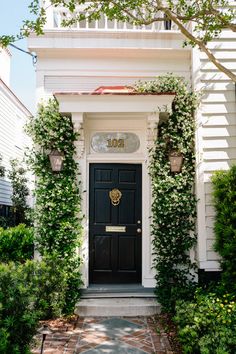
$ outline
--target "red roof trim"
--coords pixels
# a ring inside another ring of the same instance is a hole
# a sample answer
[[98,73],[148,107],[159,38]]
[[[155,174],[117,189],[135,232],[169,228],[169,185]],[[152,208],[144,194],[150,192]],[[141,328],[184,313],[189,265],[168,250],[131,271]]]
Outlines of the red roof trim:
[[134,87],[130,86],[101,86],[99,87],[93,91],[89,92],[84,91],[70,92],[58,92],[54,93],[55,97],[57,95],[146,95],[175,95],[175,93],[170,93],[172,92],[166,93],[141,93],[136,91]]
[[150,96],[172,95],[177,95],[173,92],[161,93],[149,93],[131,92],[102,92],[104,93],[98,92],[94,92],[96,91],[90,92],[83,92],[77,91],[79,92],[54,92],[53,94],[54,96],[61,95],[67,96],[70,95],[74,96],[78,95],[79,96],[86,95],[97,96],[106,95],[110,96],[113,95],[122,96],[120,95],[127,96]]

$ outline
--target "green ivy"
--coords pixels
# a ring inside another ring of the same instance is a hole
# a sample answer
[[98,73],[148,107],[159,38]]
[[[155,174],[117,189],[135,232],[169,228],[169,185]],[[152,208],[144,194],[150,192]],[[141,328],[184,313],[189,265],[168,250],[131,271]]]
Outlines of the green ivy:
[[[56,255],[59,260],[63,260],[65,265],[63,271],[68,272],[68,289],[65,301],[65,307],[64,312],[71,312],[75,303],[78,299],[81,282],[80,265],[81,261],[78,255],[78,248],[80,245],[81,223],[81,203],[79,175],[78,166],[74,159],[76,151],[74,143],[78,138],[78,134],[74,132],[72,122],[70,116],[62,116],[59,112],[58,105],[55,100],[50,100],[47,105],[40,105],[36,118],[32,118],[27,126],[26,130],[33,140],[35,147],[29,159],[34,172],[36,176],[36,182],[35,231],[37,248],[41,255],[47,257],[51,254]],[[61,172],[57,173],[53,172],[50,165],[48,154],[52,150],[58,150],[64,154],[63,168]]]
[[[197,99],[196,94],[192,92],[182,78],[168,74],[149,82],[138,82],[135,89],[139,92],[154,93],[169,93],[171,92],[176,94],[172,106],[172,112],[167,121],[160,122],[158,129],[158,137],[155,143],[155,147],[150,152],[151,156],[151,160],[149,172],[152,180],[152,230],[153,244],[154,266],[156,270],[156,291],[157,297],[162,306],[163,310],[173,312],[176,299],[187,298],[192,295],[195,286],[194,279],[195,264],[191,261],[189,253],[190,249],[195,245],[196,239],[195,229],[196,207],[196,199],[193,191],[195,172],[194,139],[194,129],[195,127],[193,113],[197,103]],[[168,154],[173,150],[183,153],[184,161],[181,173],[175,174],[170,171],[170,163],[168,159]]]

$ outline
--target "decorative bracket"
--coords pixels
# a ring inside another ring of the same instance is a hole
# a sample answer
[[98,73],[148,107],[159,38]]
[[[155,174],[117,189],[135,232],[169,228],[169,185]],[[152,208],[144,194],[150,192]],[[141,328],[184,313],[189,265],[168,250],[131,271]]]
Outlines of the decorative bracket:
[[148,150],[152,149],[154,147],[155,141],[157,137],[158,132],[159,114],[160,113],[154,113],[150,115],[149,115],[147,119],[147,144]]
[[76,149],[76,154],[78,158],[82,158],[85,150],[85,145],[84,130],[83,126],[84,116],[82,113],[73,113],[72,116],[72,120],[74,127],[74,131],[80,134],[78,139],[75,143]]

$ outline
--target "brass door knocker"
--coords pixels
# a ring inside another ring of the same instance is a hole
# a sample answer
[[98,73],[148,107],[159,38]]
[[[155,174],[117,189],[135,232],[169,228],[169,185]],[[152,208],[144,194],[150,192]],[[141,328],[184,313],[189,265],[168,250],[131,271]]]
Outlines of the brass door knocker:
[[109,192],[109,196],[111,200],[112,205],[117,206],[119,205],[121,197],[122,197],[122,192],[121,194],[120,190],[115,188],[116,189],[114,189]]

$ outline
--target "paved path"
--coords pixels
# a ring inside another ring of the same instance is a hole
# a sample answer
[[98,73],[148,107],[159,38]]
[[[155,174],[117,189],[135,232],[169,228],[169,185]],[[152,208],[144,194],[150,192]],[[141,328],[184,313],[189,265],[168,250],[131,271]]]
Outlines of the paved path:
[[[79,318],[73,326],[60,326],[62,327],[51,326],[52,334],[47,336],[44,347],[44,354],[97,354],[101,353],[108,354],[154,354],[171,354],[172,352],[166,335],[161,329],[156,331],[157,325],[154,317],[136,317],[132,318],[128,317],[104,317],[100,318]],[[38,347],[31,352],[35,354],[40,354],[40,337],[36,338]]]

